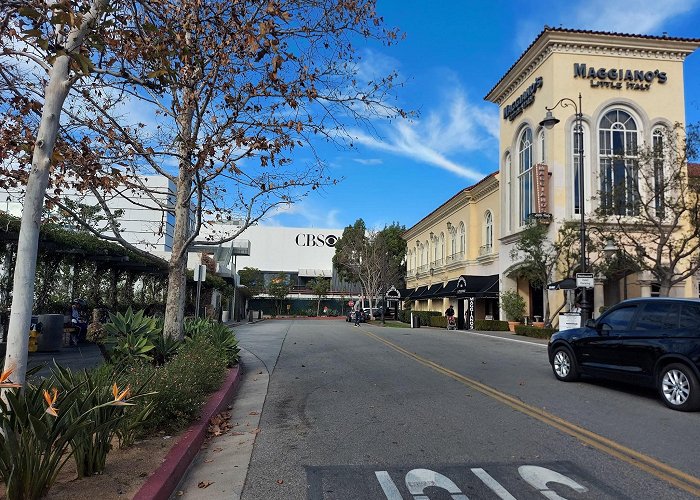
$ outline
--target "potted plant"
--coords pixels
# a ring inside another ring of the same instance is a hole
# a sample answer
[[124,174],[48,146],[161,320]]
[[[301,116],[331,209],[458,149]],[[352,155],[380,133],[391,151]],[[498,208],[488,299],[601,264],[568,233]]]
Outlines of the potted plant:
[[500,298],[501,302],[501,306],[505,314],[508,321],[510,331],[515,333],[515,326],[522,322],[524,316],[526,304],[522,296],[515,290],[510,290],[501,293]]

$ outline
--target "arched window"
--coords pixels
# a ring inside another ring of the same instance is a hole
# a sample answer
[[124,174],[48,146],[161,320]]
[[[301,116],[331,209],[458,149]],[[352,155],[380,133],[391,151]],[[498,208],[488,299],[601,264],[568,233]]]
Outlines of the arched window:
[[[585,181],[587,159],[586,154],[588,149],[583,146],[588,142],[588,131],[585,125],[582,124],[583,129],[580,135],[577,132],[575,123],[571,127],[572,139],[572,162],[571,162],[573,170],[572,174],[573,208],[574,214],[580,214],[581,207],[580,204],[580,176],[583,175]],[[579,164],[581,160],[581,152],[583,152],[583,168]]]
[[430,249],[428,240],[426,240],[423,247],[424,249],[424,265],[427,267],[429,264],[430,257],[430,253],[429,251]]
[[431,239],[433,247],[433,263],[437,263],[438,261],[439,255],[439,245],[438,236],[431,237]]
[[456,230],[453,225],[452,228],[450,232],[451,250],[451,256],[453,257],[456,255],[457,251],[457,243]]
[[657,217],[663,218],[665,210],[664,191],[664,159],[665,155],[664,144],[665,129],[662,127],[658,127],[653,130],[652,137],[653,157],[653,166],[654,182],[653,186],[654,192],[654,203]]
[[459,231],[459,250],[460,254],[464,259],[466,248],[466,235],[465,226],[463,222],[460,222]]
[[512,210],[512,205],[511,200],[514,196],[514,193],[512,191],[512,179],[513,177],[511,155],[507,153],[504,160],[505,172],[506,185],[505,208],[505,213],[509,215],[506,216],[506,229],[508,232],[511,230]]
[[439,247],[438,258],[441,265],[444,262],[445,250],[445,237],[444,233],[440,232],[439,243]]
[[533,194],[533,177],[532,132],[530,128],[526,128],[520,135],[518,142],[518,157],[519,161],[518,168],[519,205],[519,211],[520,225],[524,225],[528,221],[528,216],[532,213],[534,192]]
[[539,163],[545,163],[545,138],[544,129],[541,129],[538,133],[537,141],[537,145],[539,150],[539,154],[538,159]]
[[612,110],[605,114],[601,120],[599,127],[599,145],[601,192],[601,209],[609,214],[620,215],[637,215],[639,211],[637,177],[638,130],[636,122],[630,114],[622,110]]
[[485,214],[484,227],[484,244],[486,253],[492,253],[493,245],[493,216],[491,211],[487,211]]

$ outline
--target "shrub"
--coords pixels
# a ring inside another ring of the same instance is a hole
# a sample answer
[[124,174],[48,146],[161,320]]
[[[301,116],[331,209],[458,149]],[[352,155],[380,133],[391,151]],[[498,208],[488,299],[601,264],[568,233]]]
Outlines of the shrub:
[[238,346],[238,342],[233,331],[223,323],[207,321],[206,324],[202,324],[191,338],[203,338],[209,342],[224,353],[228,362],[228,366],[232,366],[238,362],[240,350]]
[[433,316],[431,317],[430,318],[430,325],[434,327],[447,328],[447,318],[444,316]]
[[474,328],[475,330],[490,331],[509,331],[508,321],[490,320],[475,320]]
[[178,430],[196,418],[207,395],[220,387],[226,372],[228,358],[225,352],[211,342],[207,336],[199,334],[184,343],[176,355],[165,365],[158,367],[145,363],[138,363],[129,367],[125,375],[133,387],[141,385],[152,376],[148,389],[157,393],[153,397],[156,408],[148,422],[148,428],[169,431]]
[[398,320],[404,323],[410,324],[410,317],[411,309],[403,309],[398,312]]
[[515,334],[525,336],[536,338],[549,339],[551,335],[557,332],[557,330],[552,328],[543,328],[531,326],[523,325],[516,325],[515,330]]
[[515,290],[508,290],[500,294],[501,306],[505,313],[508,320],[513,321],[521,322],[524,316],[526,305],[522,296]]
[[436,317],[441,317],[442,313],[434,311],[417,311],[419,312],[414,311],[414,316],[418,315],[420,322],[420,326],[429,326],[431,323],[431,318]]
[[182,341],[173,337],[167,336],[161,331],[151,336],[150,341],[154,348],[148,352],[149,356],[157,367],[169,361],[178,351],[182,344]]

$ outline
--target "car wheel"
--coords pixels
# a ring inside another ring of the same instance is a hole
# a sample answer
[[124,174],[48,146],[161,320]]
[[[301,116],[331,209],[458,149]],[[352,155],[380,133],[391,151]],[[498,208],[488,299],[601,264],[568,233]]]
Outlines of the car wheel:
[[555,376],[558,380],[568,382],[578,379],[578,372],[574,358],[570,350],[564,346],[559,346],[555,348],[552,360],[552,368]]
[[681,411],[692,411],[697,410],[700,406],[700,386],[697,378],[691,369],[684,364],[674,363],[663,368],[659,376],[658,383],[658,388],[664,403],[670,408]]

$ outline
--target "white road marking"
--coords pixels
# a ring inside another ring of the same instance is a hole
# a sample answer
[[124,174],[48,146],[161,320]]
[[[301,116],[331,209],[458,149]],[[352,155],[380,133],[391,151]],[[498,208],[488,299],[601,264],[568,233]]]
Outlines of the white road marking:
[[414,500],[429,500],[428,496],[424,494],[424,489],[431,486],[441,488],[451,494],[452,500],[469,500],[467,496],[463,494],[459,487],[451,480],[445,476],[428,469],[413,469],[406,474],[405,481],[407,487],[409,491],[413,496]]
[[403,499],[398,489],[393,481],[387,471],[375,471],[375,475],[387,499],[388,500],[403,500]]
[[533,346],[536,346],[546,348],[547,344],[538,343],[522,340],[509,338],[505,337],[501,337],[493,335],[484,334],[470,331],[465,332],[471,335],[475,335],[485,337],[512,342],[523,343]]
[[553,482],[567,486],[579,493],[584,493],[588,491],[587,487],[582,486],[572,479],[557,472],[543,467],[527,465],[518,467],[518,471],[522,478],[541,493],[542,495],[551,500],[567,500],[560,496],[555,492],[549,489],[548,483]]
[[503,500],[515,500],[517,499],[513,496],[499,483],[482,468],[472,468],[471,471],[487,486],[497,495]]

